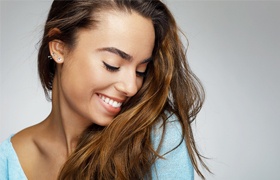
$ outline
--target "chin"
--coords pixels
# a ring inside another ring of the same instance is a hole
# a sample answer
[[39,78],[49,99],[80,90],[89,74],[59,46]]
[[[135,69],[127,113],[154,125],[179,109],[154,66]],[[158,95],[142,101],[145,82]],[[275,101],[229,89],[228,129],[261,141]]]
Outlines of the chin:
[[108,118],[110,117],[106,118],[102,118],[102,120],[99,119],[98,121],[91,121],[95,124],[101,126],[108,126],[113,120],[113,118]]

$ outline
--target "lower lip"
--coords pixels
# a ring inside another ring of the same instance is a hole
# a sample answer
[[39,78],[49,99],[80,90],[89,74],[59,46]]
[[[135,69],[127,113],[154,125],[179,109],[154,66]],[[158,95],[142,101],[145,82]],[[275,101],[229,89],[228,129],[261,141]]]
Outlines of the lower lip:
[[97,96],[100,102],[107,112],[111,115],[116,115],[120,112],[121,108],[122,107],[118,107],[116,108],[106,103],[100,98],[98,94],[97,95]]

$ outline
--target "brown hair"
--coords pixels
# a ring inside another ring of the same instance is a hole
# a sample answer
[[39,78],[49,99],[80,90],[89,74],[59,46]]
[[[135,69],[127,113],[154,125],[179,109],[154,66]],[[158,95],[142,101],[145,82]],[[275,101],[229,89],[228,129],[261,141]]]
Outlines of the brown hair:
[[[148,71],[142,87],[135,96],[130,99],[115,118],[109,126],[105,127],[100,127],[94,124],[84,132],[76,149],[69,158],[62,169],[60,174],[59,179],[141,179],[145,177],[151,177],[151,167],[157,158],[163,158],[157,153],[160,148],[161,142],[158,148],[154,149],[152,144],[151,135],[153,126],[160,121],[167,121],[166,112],[168,112],[176,115],[182,127],[183,138],[185,138],[187,149],[193,165],[197,173],[204,178],[198,167],[197,158],[208,171],[196,147],[192,131],[191,124],[200,110],[204,100],[204,92],[200,82],[190,69],[187,63],[184,48],[179,37],[179,30],[172,15],[165,5],[159,0],[101,0],[81,1],[77,0],[67,1],[61,1],[55,0],[52,5],[45,27],[44,33],[38,57],[38,65],[41,82],[45,92],[48,98],[48,93],[52,88],[53,79],[55,75],[56,67],[55,63],[47,59],[49,54],[48,43],[55,39],[61,40],[71,48],[75,48],[75,36],[77,31],[81,28],[94,28],[95,23],[99,23],[97,19],[93,19],[98,12],[111,9],[128,12],[134,11],[145,17],[151,19],[153,23],[156,36],[152,62],[148,64]],[[54,28],[58,28],[62,32],[49,36],[48,33]]]

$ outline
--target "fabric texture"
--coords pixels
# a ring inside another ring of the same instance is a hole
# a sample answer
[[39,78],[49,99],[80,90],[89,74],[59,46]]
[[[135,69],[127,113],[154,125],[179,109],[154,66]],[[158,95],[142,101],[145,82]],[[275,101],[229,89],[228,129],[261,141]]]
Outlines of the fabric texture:
[[[194,180],[194,169],[191,162],[187,149],[185,140],[182,141],[182,128],[176,116],[172,115],[167,119],[166,124],[164,137],[159,154],[165,158],[157,159],[155,163],[152,168],[152,179],[155,180]],[[160,142],[163,132],[162,123],[158,123],[154,128],[152,136],[153,145],[156,150]]]
[[[181,126],[175,115],[172,115],[166,122],[166,128],[164,137],[160,151],[160,155],[163,155],[164,159],[157,159],[155,163],[152,167],[152,180],[171,180],[175,179],[186,180],[194,180],[194,170],[190,160],[186,146],[185,141],[181,142],[182,138],[182,131]],[[11,136],[3,142],[0,146],[0,180],[27,180],[27,179],[21,166],[16,153],[12,145],[11,140]],[[154,148],[158,148],[163,131],[162,125],[158,124],[154,129],[152,136],[152,140]],[[175,149],[173,148],[178,147]]]
[[27,178],[24,173],[17,156],[15,151],[13,147],[11,141],[11,137],[12,137],[11,135],[8,139],[3,142],[2,143],[0,146],[0,180],[27,180]]

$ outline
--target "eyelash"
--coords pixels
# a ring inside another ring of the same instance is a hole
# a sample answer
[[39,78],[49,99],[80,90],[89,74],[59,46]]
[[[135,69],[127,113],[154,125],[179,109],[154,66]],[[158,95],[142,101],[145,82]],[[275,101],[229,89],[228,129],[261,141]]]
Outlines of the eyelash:
[[[103,63],[106,69],[111,72],[115,72],[119,71],[120,67],[115,67],[108,64],[103,61]],[[142,78],[146,77],[146,72],[147,71],[143,72],[136,71],[136,75],[139,77],[144,77]]]
[[138,77],[142,77],[142,78],[146,77],[146,71],[144,72],[140,72],[136,71],[136,73]]
[[116,72],[121,68],[119,67],[115,67],[108,64],[103,61],[103,63],[106,69],[111,72]]

